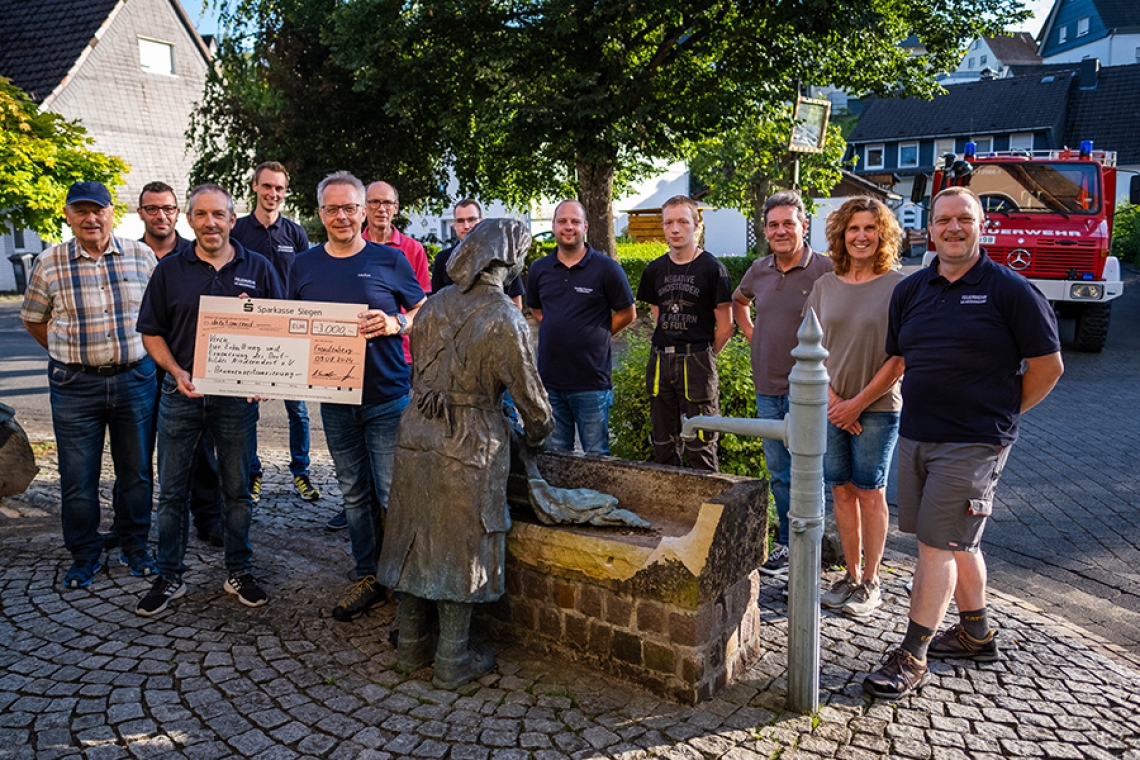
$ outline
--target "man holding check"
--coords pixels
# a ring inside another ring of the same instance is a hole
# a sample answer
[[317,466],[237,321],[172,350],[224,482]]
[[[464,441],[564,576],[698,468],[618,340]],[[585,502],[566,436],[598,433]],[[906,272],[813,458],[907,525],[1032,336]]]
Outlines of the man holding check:
[[188,202],[188,221],[197,238],[194,247],[164,257],[156,268],[143,299],[137,326],[148,353],[167,374],[162,387],[158,425],[158,473],[161,490],[158,507],[158,578],[136,608],[139,615],[153,616],[187,591],[182,579],[189,526],[188,493],[194,455],[202,434],[211,433],[216,446],[224,501],[222,517],[227,578],[223,587],[246,606],[263,606],[268,598],[252,576],[252,549],[249,539],[252,510],[248,474],[258,413],[257,399],[196,394],[191,372],[195,351],[200,296],[209,296],[283,299],[285,290],[271,263],[260,254],[247,251],[229,236],[235,219],[232,196],[218,185],[204,184],[191,191]]
[[377,564],[382,538],[382,515],[387,506],[395,455],[395,439],[400,419],[409,402],[410,374],[403,350],[403,336],[408,333],[425,296],[410,262],[399,250],[367,241],[360,235],[365,216],[365,188],[358,178],[343,170],[327,176],[317,188],[319,214],[329,240],[296,258],[291,278],[291,299],[368,305],[360,315],[360,329],[367,341],[361,405],[321,402],[321,415],[329,452],[333,459],[344,501],[357,581],[331,610],[334,618],[345,623],[384,600],[384,590],[376,581]]

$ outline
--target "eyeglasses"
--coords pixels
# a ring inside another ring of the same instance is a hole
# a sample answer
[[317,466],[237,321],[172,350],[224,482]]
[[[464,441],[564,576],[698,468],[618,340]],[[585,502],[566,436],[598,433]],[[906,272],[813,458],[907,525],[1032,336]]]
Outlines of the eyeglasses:
[[348,216],[354,216],[360,211],[361,207],[359,204],[353,204],[333,205],[325,205],[320,207],[322,212],[329,217],[337,217],[342,211]]
[[141,206],[141,210],[148,216],[157,216],[160,212],[163,214],[169,216],[176,214],[179,210],[178,206],[170,205],[163,206],[151,205]]
[[367,206],[371,209],[377,209],[381,207],[392,208],[398,207],[398,201],[390,200],[381,200],[373,199],[367,201]]

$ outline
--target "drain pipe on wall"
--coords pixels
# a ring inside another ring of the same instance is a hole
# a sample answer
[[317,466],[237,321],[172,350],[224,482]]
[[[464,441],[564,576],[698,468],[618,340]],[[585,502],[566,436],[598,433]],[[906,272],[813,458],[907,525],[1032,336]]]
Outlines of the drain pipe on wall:
[[800,342],[791,354],[797,360],[789,377],[789,414],[782,420],[769,420],[700,416],[684,420],[682,438],[695,438],[697,429],[784,440],[791,454],[791,467],[788,623],[788,708],[803,714],[815,713],[819,708],[821,544],[824,518],[823,459],[826,448],[827,409],[829,376],[823,363],[828,353],[822,346],[822,329],[813,310],[809,310],[796,334]]

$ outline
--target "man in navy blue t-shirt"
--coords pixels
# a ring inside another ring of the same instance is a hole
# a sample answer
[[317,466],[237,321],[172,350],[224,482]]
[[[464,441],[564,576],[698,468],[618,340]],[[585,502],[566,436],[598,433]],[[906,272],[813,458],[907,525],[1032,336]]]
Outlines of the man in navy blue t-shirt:
[[[890,305],[886,352],[905,361],[899,447],[899,530],[917,535],[919,547],[907,632],[899,648],[888,654],[881,668],[864,679],[864,690],[877,697],[897,700],[928,681],[927,657],[993,661],[999,658],[995,631],[990,629],[986,607],[986,568],[979,546],[986,519],[991,513],[996,485],[1016,437],[1019,417],[1046,397],[1063,372],[1056,322],[1050,305],[1038,290],[1020,275],[991,261],[980,249],[980,231],[984,216],[979,198],[966,188],[953,187],[936,194],[931,206],[930,234],[938,254],[930,266],[910,276],[895,288]],[[936,636],[952,594],[959,610],[959,623]]]
[[558,248],[531,266],[527,282],[527,298],[533,315],[539,324],[538,369],[552,406],[555,426],[551,441],[552,448],[574,451],[575,429],[584,452],[609,455],[608,420],[613,401],[611,339],[634,320],[636,313],[631,289],[623,270],[616,262],[584,242],[588,227],[584,206],[576,200],[563,200],[555,209],[553,227]]
[[334,618],[346,623],[384,599],[384,590],[376,581],[377,562],[382,539],[382,513],[386,509],[394,462],[396,433],[401,416],[409,402],[410,372],[403,351],[402,336],[408,332],[425,297],[411,265],[401,250],[363,240],[361,230],[365,216],[365,188],[359,179],[344,170],[325,177],[317,188],[320,218],[328,234],[328,242],[311,249],[296,260],[291,283],[292,299],[367,305],[360,315],[360,329],[367,340],[362,405],[321,403],[321,415],[327,443],[345,503],[345,510],[357,581],[331,610]]
[[161,492],[157,508],[158,530],[157,560],[159,577],[137,606],[138,615],[152,616],[166,609],[170,601],[183,595],[187,589],[182,580],[189,522],[188,499],[192,464],[201,436],[209,431],[216,446],[224,501],[222,519],[227,578],[223,588],[248,606],[261,606],[269,599],[252,575],[252,547],[248,539],[253,509],[248,486],[248,471],[258,413],[256,399],[197,394],[191,376],[201,295],[280,299],[286,292],[270,261],[258,254],[246,250],[229,236],[235,218],[232,196],[218,185],[206,184],[192,190],[188,199],[188,221],[196,236],[195,247],[164,257],[155,270],[143,299],[137,326],[148,354],[167,374],[161,391],[158,439],[158,473]]

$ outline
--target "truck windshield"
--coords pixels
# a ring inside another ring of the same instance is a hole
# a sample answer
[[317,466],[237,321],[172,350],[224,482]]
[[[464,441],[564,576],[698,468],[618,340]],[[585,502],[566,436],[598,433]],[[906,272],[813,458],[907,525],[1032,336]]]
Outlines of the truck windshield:
[[1095,214],[1101,209],[1101,193],[1098,166],[1091,163],[1025,162],[974,164],[968,187],[981,197],[986,213],[1040,213]]

